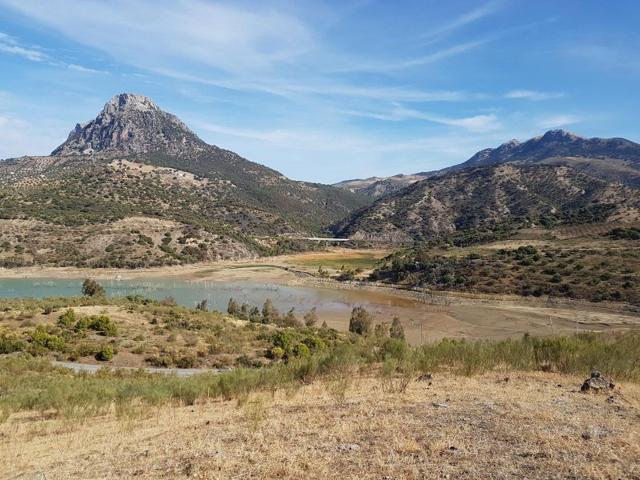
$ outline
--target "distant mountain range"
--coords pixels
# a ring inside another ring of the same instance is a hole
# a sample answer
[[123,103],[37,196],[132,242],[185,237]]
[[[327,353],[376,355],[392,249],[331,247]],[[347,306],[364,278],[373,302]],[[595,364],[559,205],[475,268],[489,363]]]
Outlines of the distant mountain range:
[[416,173],[411,175],[399,175],[383,178],[377,177],[361,180],[350,180],[337,183],[335,186],[377,198],[397,191],[415,182],[448,172],[457,171],[472,167],[488,166],[506,163],[562,165],[571,167],[576,170],[606,180],[618,181],[630,186],[640,187],[640,144],[621,138],[604,139],[600,138],[585,138],[563,130],[551,130],[541,136],[530,139],[522,143],[512,139],[496,148],[489,148],[479,151],[463,163],[437,171]]
[[[245,159],[233,152],[205,143],[175,116],[163,111],[147,97],[125,93],[112,98],[94,120],[75,127],[66,141],[46,157],[25,157],[0,161],[0,217],[4,223],[0,242],[10,246],[0,251],[0,261],[69,264],[132,266],[256,255],[273,249],[277,237],[317,233],[368,202],[363,196],[330,186],[290,180],[277,171]],[[154,219],[154,231],[137,228],[131,218]],[[47,230],[56,231],[60,241],[53,241]],[[81,246],[71,239],[84,238]]]

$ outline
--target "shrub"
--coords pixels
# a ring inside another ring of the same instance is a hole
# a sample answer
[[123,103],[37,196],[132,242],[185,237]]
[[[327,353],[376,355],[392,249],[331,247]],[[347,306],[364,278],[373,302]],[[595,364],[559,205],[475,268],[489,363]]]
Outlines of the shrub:
[[317,324],[318,320],[318,316],[316,311],[316,307],[313,307],[310,311],[306,313],[303,317],[304,322],[305,326],[309,327],[313,327]]
[[96,331],[99,335],[109,336],[113,337],[118,335],[117,325],[111,321],[110,317],[103,315],[99,315],[95,316],[91,316],[82,318],[76,322],[74,329],[77,331],[88,329]]
[[99,351],[95,353],[95,356],[96,360],[101,361],[109,361],[113,358],[114,354],[113,348],[110,346],[103,346]]
[[63,314],[59,316],[58,321],[58,325],[62,327],[69,328],[73,327],[76,321],[75,311],[71,308],[66,310]]
[[372,316],[365,308],[357,306],[353,308],[349,324],[349,331],[355,333],[359,335],[367,335],[370,333],[373,322]]
[[311,356],[311,353],[309,348],[306,344],[302,343],[300,343],[295,346],[293,350],[293,354],[297,357],[306,358]]
[[9,337],[1,334],[0,339],[0,354],[7,354],[25,350],[25,343],[15,338]]
[[94,280],[88,278],[83,281],[82,287],[82,295],[90,297],[102,297],[106,295],[105,289],[99,284]]
[[390,329],[390,337],[396,339],[405,341],[405,336],[404,329],[398,317],[394,317]]

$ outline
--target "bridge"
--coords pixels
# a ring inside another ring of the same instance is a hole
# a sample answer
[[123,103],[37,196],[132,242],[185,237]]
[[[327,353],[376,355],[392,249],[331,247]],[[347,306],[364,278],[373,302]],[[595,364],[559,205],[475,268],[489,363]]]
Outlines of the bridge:
[[348,238],[341,238],[309,237],[299,238],[302,240],[314,241],[323,242],[347,242],[352,240]]

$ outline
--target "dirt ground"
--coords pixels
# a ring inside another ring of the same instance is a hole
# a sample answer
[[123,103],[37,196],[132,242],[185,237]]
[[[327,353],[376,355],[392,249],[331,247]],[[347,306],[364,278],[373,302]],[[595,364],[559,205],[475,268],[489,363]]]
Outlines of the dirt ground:
[[185,407],[164,407],[137,418],[102,417],[78,423],[28,414],[14,416],[0,426],[1,479],[43,471],[47,479],[238,479],[242,478],[319,479],[521,479],[640,479],[640,386],[622,383],[610,394],[580,394],[581,378],[545,373],[498,372],[469,378],[436,373],[431,383],[414,381],[405,393],[392,393],[376,378],[318,383],[274,395],[256,394],[242,402],[220,401]]

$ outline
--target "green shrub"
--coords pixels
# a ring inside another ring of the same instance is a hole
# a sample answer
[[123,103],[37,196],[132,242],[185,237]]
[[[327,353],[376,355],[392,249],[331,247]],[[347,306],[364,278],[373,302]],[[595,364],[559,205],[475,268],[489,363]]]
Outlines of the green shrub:
[[3,334],[4,335],[0,335],[0,354],[7,354],[16,352],[24,350],[26,346],[24,342],[12,337],[7,336]]
[[109,361],[113,358],[114,354],[114,349],[110,346],[105,346],[95,353],[95,356],[96,360],[101,361]]
[[302,343],[300,343],[295,346],[293,350],[293,354],[297,357],[299,357],[306,358],[311,356],[311,352],[309,348],[306,344]]
[[75,311],[71,308],[66,310],[63,314],[59,316],[58,321],[58,325],[62,327],[69,328],[73,327],[76,321]]

